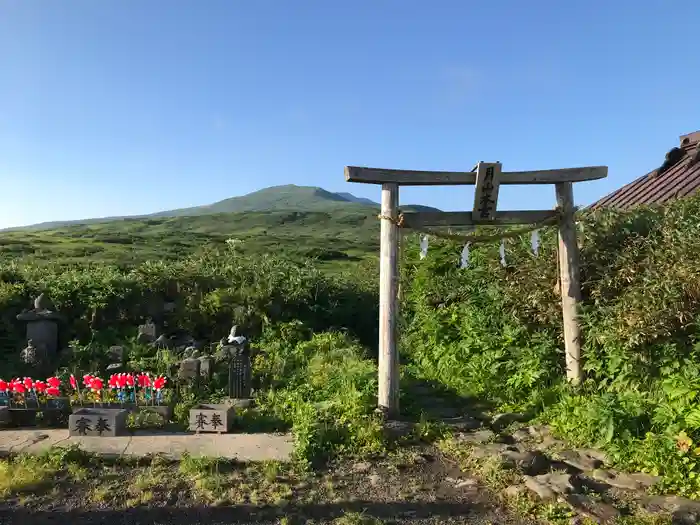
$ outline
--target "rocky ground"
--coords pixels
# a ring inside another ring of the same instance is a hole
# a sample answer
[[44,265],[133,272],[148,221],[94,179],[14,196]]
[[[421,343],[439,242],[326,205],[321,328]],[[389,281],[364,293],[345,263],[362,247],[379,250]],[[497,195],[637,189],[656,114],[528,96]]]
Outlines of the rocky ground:
[[323,523],[426,523],[511,524],[530,522],[514,515],[484,484],[462,472],[454,462],[434,447],[411,447],[372,461],[344,462],[311,474],[300,472],[291,467],[276,463],[245,466],[210,462],[184,461],[179,465],[155,460],[147,465],[105,464],[90,459],[87,463],[69,463],[67,468],[21,485],[16,481],[31,474],[16,472],[15,487],[7,490],[0,506],[0,523],[7,524],[128,524]]
[[[512,414],[495,416],[488,425],[478,419],[460,418],[459,425],[463,427],[452,439],[442,445],[448,456],[454,457],[462,468],[474,472],[479,479],[487,481],[488,486],[516,507],[524,502],[541,519],[547,505],[567,509],[572,522],[577,523],[585,520],[595,523],[661,523],[700,524],[700,502],[678,497],[654,493],[655,486],[662,478],[640,472],[632,473],[620,472],[610,467],[608,458],[601,451],[593,449],[573,449],[554,437],[547,426],[523,426],[516,431],[504,432],[505,428],[522,417]],[[553,521],[561,521],[562,515]]]

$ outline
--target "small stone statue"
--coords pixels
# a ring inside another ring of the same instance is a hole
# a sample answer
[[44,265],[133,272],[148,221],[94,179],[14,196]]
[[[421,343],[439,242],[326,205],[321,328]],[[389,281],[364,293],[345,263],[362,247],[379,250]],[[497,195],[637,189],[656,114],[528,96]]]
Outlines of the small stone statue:
[[163,334],[162,334],[151,344],[157,348],[162,349],[167,349],[171,348],[172,345],[170,339]]
[[200,376],[200,370],[201,362],[197,359],[187,358],[180,362],[178,377],[183,380],[189,380],[197,378]]
[[38,363],[39,359],[38,353],[36,348],[34,345],[32,340],[29,340],[26,348],[22,350],[20,356],[23,363],[30,365],[35,365]]
[[201,377],[206,381],[210,381],[213,371],[213,367],[214,361],[212,357],[207,355],[203,355],[197,359],[201,363],[199,368]]

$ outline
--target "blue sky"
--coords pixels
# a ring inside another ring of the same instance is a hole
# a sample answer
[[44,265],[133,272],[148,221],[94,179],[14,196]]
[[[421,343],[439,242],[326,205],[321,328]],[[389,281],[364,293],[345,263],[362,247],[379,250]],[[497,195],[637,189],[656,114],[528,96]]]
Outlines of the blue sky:
[[[531,1],[303,0],[60,0],[0,0],[0,227],[54,220],[133,214],[204,204],[278,184],[312,185],[378,199],[378,187],[344,183],[344,165],[439,170],[470,170],[476,161],[501,161],[506,171],[608,164],[609,179],[575,185],[576,203],[586,204],[656,167],[682,134],[700,130],[696,36],[700,3],[648,0]],[[473,189],[467,187],[403,188],[400,201],[432,205],[450,210],[471,209]],[[502,188],[499,209],[551,208],[554,204],[553,187]]]

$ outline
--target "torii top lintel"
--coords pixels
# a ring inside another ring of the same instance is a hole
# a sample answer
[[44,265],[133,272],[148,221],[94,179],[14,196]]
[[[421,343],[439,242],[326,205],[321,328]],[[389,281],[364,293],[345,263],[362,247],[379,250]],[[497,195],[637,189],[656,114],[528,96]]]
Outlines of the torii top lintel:
[[[430,185],[476,185],[477,171],[467,172],[424,171],[387,169],[345,166],[345,177],[347,182],[367,183],[374,184],[395,183],[401,185],[423,186]],[[608,166],[587,167],[515,172],[500,172],[499,179],[499,184],[553,184],[567,182],[580,182],[601,179],[607,177],[608,171]]]

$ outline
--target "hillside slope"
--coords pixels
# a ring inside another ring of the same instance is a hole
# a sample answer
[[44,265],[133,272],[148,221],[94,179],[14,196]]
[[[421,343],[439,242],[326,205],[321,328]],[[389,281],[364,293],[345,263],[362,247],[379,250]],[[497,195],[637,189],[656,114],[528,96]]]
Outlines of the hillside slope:
[[[356,197],[349,193],[334,193],[318,187],[290,185],[284,185],[265,188],[243,196],[226,199],[207,205],[168,210],[145,215],[129,216],[117,216],[66,221],[54,221],[3,230],[0,231],[33,230],[47,230],[77,225],[101,224],[128,219],[138,219],[199,216],[226,213],[282,211],[352,213],[367,213],[370,208],[377,209],[380,205],[369,199]],[[407,211],[440,211],[431,207],[411,204],[400,207]]]
[[331,210],[338,207],[349,208],[365,205],[342,196],[317,187],[288,185],[265,188],[243,196],[225,199],[209,205],[172,210],[160,212],[150,215],[154,217],[193,216],[206,214],[256,211],[288,210],[293,211],[310,211]]
[[379,225],[375,211],[363,205],[350,211],[341,209],[331,212],[309,211],[279,211],[206,214],[192,216],[129,218],[102,223],[76,224],[49,229],[30,229],[0,232],[0,263],[12,261],[23,263],[40,262],[48,264],[114,263],[128,266],[145,261],[176,260],[193,253],[208,249],[222,249],[228,252],[227,239],[237,239],[236,252],[247,255],[254,253],[281,254],[294,258],[312,257],[330,262],[352,262],[378,251]]

